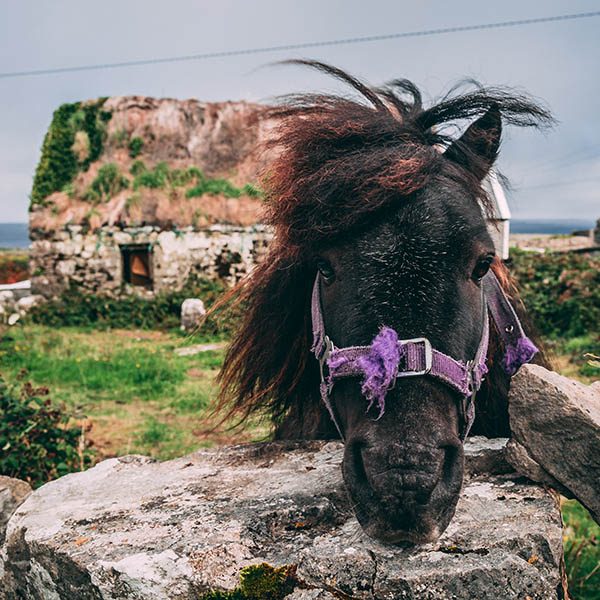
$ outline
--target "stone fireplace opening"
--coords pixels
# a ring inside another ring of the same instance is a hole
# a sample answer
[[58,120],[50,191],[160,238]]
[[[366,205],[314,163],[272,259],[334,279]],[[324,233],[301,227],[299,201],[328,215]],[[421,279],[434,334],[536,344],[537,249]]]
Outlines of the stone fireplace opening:
[[132,244],[120,246],[122,258],[123,271],[123,281],[137,287],[142,287],[149,290],[153,290],[152,255],[152,247],[148,244]]

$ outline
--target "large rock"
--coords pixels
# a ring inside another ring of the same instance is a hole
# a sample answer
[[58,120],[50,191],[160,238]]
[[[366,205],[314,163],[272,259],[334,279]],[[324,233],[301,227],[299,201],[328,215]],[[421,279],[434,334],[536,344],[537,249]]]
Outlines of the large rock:
[[485,442],[480,437],[475,444],[467,443],[467,477],[454,520],[438,542],[420,548],[384,545],[366,537],[353,516],[340,474],[341,442],[280,442],[200,450],[187,457],[163,463],[137,456],[106,460],[86,472],[69,475],[39,488],[18,510],[9,522],[4,550],[4,600],[27,599],[198,599],[208,589],[233,589],[241,569],[264,561],[274,566],[297,564],[298,585],[288,600],[330,600],[334,598],[393,599],[552,599],[556,598],[562,549],[561,517],[553,496],[536,485],[512,479],[510,474],[489,475],[481,471],[485,464],[498,474],[509,470],[502,458],[502,443],[494,442],[486,460]]
[[512,380],[509,401],[510,425],[512,436],[506,457],[516,469],[532,479],[552,486],[568,496],[576,498],[587,507],[595,520],[600,524],[600,389],[596,386],[588,386],[566,378],[537,365],[524,365]]
[[22,504],[32,491],[29,484],[21,480],[10,477],[0,475],[0,544],[4,542],[6,526],[10,518],[17,508]]

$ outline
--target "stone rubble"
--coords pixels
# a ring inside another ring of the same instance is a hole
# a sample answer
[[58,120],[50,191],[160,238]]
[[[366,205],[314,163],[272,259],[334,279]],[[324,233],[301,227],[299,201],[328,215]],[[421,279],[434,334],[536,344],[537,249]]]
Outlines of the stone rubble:
[[264,562],[277,566],[296,564],[300,585],[286,600],[330,600],[334,598],[448,600],[475,598],[479,600],[548,600],[558,598],[563,535],[560,513],[553,495],[511,472],[503,457],[504,441],[477,438],[467,442],[465,485],[453,521],[439,540],[426,546],[387,546],[366,537],[354,517],[342,481],[340,466],[343,449],[341,442],[274,442],[198,450],[189,456],[162,463],[138,455],[106,460],[86,472],[68,475],[39,488],[23,503],[9,521],[0,570],[2,600],[29,600],[50,599],[197,600],[209,589],[231,590],[236,586],[241,568]]
[[537,365],[524,365],[512,379],[509,400],[510,425],[512,436],[508,446],[507,459],[519,471],[531,479],[554,487],[569,497],[575,497],[588,509],[596,522],[600,523],[600,390],[597,385],[589,386],[562,376]]

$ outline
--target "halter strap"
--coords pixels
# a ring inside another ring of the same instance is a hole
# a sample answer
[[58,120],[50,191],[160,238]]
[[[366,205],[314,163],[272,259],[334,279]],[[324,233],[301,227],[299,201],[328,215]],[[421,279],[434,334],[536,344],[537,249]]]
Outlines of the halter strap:
[[[473,359],[465,364],[433,348],[427,338],[418,338],[399,340],[393,330],[386,328],[377,336],[371,346],[353,346],[337,349],[325,332],[320,295],[320,281],[318,273],[313,287],[311,307],[313,330],[313,344],[311,350],[319,362],[321,378],[320,389],[321,397],[342,439],[344,438],[341,428],[336,418],[330,398],[335,380],[369,375],[365,369],[366,357],[372,356],[379,338],[385,336],[387,340],[386,353],[396,354],[397,362],[393,363],[394,373],[388,374],[387,387],[381,396],[379,419],[384,411],[383,394],[393,386],[397,378],[417,376],[428,376],[436,378],[458,393],[461,398],[460,412],[463,424],[460,438],[464,441],[472,425],[475,416],[474,399],[488,370],[486,364],[489,336],[488,308],[499,330],[505,345],[505,356],[503,364],[508,374],[512,375],[523,364],[532,358],[538,350],[527,337],[513,308],[494,274],[491,270],[482,280],[482,334],[478,348]],[[329,372],[325,376],[326,365]]]

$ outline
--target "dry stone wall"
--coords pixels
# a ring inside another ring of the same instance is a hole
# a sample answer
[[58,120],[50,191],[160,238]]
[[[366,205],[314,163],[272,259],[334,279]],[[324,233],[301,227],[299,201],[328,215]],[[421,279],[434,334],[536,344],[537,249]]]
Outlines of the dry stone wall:
[[105,227],[95,232],[86,231],[82,226],[73,225],[55,233],[50,239],[34,239],[30,248],[30,265],[32,293],[41,295],[48,299],[58,295],[72,283],[86,291],[116,296],[133,290],[125,284],[122,248],[146,246],[151,254],[151,271],[154,291],[173,290],[181,289],[190,276],[198,276],[214,280],[221,279],[232,285],[250,271],[265,251],[271,235],[263,226],[244,227],[223,225],[214,225],[200,231],[190,227],[183,230],[164,231],[155,226],[133,227]]

